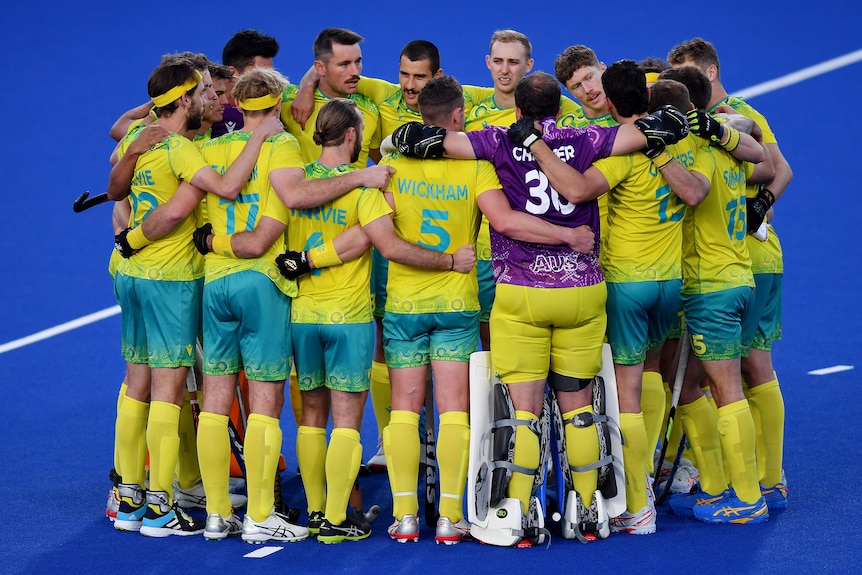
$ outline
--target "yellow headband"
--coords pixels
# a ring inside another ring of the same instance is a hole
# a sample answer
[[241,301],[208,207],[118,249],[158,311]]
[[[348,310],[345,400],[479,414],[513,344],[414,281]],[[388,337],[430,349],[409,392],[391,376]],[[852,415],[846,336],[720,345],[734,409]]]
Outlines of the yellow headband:
[[655,72],[650,72],[645,74],[647,84],[648,83],[654,83],[658,81],[659,77],[659,73]]
[[239,101],[239,107],[247,111],[253,111],[264,110],[275,106],[279,102],[281,101],[281,95],[276,95],[268,94],[260,97],[250,98]]
[[202,79],[201,73],[196,70],[194,72],[194,76],[190,78],[183,84],[172,88],[165,93],[151,98],[155,107],[164,107],[178,99],[185,93],[194,88]]

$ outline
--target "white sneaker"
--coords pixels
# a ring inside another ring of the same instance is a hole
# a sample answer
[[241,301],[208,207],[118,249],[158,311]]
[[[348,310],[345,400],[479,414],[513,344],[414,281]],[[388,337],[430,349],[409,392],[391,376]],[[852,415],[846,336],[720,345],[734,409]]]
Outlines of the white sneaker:
[[223,518],[220,514],[212,513],[207,518],[204,533],[204,537],[209,540],[218,540],[227,538],[227,537],[241,534],[243,529],[243,523],[235,513],[231,513],[227,518]]
[[451,545],[459,543],[463,540],[469,538],[471,524],[467,520],[463,518],[456,523],[451,522],[447,517],[441,517],[437,520],[435,538],[437,544],[443,543],[447,545]]
[[107,501],[105,513],[111,522],[115,522],[119,510],[120,502],[116,487],[112,486],[110,489]]
[[380,471],[384,472],[387,471],[387,464],[384,449],[382,435],[378,435],[378,449],[374,456],[369,459],[367,465],[371,471]]
[[401,520],[395,519],[394,523],[388,528],[388,533],[390,538],[394,539],[400,543],[404,543],[410,541],[417,542],[419,538],[419,526],[416,516],[411,514],[405,514]]
[[[182,489],[178,484],[176,480],[174,480],[173,488],[174,492],[174,496],[180,507],[184,509],[206,509],[206,496],[203,484],[200,480],[192,487],[188,489]],[[247,497],[239,493],[229,492],[230,503],[232,508],[237,509],[245,507],[247,503]]]
[[283,515],[273,510],[264,522],[256,522],[247,513],[244,519],[242,530],[242,538],[244,542],[257,544],[269,541],[280,541],[291,542],[300,541],[308,537],[309,533],[307,528],[292,523]]
[[611,518],[610,523],[611,532],[618,532],[627,533],[635,535],[644,535],[656,533],[656,513],[654,509],[651,505],[647,505],[633,515],[626,510],[618,517]]
[[[686,458],[681,458],[670,488],[670,493],[690,493],[692,489],[696,486],[699,480],[699,472],[692,462]],[[672,462],[666,460],[662,462],[662,466],[657,483],[657,487],[661,490],[661,486],[666,482],[672,467]]]

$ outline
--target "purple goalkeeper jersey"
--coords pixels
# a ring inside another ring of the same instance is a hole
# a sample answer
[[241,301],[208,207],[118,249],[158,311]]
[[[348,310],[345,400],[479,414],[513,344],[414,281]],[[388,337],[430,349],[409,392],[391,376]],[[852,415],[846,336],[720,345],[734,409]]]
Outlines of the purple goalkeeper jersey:
[[[579,204],[571,204],[554,190],[530,152],[514,144],[507,135],[507,129],[495,126],[467,133],[477,158],[490,161],[495,167],[504,192],[512,209],[533,215],[554,224],[573,228],[585,224],[596,234],[596,245],[590,254],[579,254],[566,245],[545,245],[516,240],[499,233],[491,225],[490,229],[494,282],[534,287],[549,288],[581,287],[593,285],[604,280],[599,264],[599,217],[598,206],[595,200]],[[619,127],[604,128],[593,125],[581,128],[557,128],[552,121],[545,120],[543,139],[558,156],[571,166],[583,173],[594,160],[609,156]]]
[[223,121],[213,124],[212,129],[212,139],[230,132],[241,130],[244,125],[244,119],[240,109],[229,104],[226,104],[224,111]]

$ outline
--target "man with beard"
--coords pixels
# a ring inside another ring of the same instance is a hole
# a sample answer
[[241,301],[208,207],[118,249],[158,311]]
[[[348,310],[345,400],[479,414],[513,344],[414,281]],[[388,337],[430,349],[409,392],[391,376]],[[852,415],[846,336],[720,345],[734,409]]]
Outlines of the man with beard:
[[[122,480],[118,487],[120,502],[115,528],[138,531],[151,536],[188,535],[201,532],[204,526],[185,515],[174,503],[172,484],[179,446],[178,424],[187,369],[195,363],[194,347],[200,324],[200,297],[202,280],[191,233],[196,229],[193,212],[198,202],[169,203],[180,185],[188,183],[233,200],[250,176],[264,139],[282,130],[276,118],[256,130],[243,153],[223,176],[208,166],[195,145],[182,134],[200,128],[204,106],[202,76],[186,58],[161,64],[151,75],[147,85],[157,123],[171,135],[138,157],[129,186],[108,192],[111,199],[122,199],[129,193],[132,211],[129,222],[137,227],[117,234],[117,249],[125,258],[118,266],[115,291],[123,312],[123,355],[127,362],[127,393],[118,410],[117,437]],[[120,158],[141,132],[133,129],[120,144]],[[144,457],[150,451],[150,484],[144,499]],[[145,252],[135,255],[138,250],[152,243]],[[146,433],[146,449],[139,439]]]

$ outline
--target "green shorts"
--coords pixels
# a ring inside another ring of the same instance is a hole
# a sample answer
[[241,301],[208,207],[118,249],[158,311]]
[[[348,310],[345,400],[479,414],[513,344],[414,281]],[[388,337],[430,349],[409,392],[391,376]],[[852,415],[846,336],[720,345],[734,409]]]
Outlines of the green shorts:
[[290,336],[290,298],[284,295],[266,275],[255,271],[242,271],[212,281],[206,284],[203,291],[204,327],[204,354],[203,373],[210,375],[226,375],[238,373],[243,369],[247,378],[254,381],[284,381],[290,373],[291,343]]
[[664,344],[671,326],[677,316],[680,298],[681,280],[667,280],[624,283],[607,283],[608,340],[612,348],[614,364],[623,365],[636,365],[645,361],[647,351],[657,349]]
[[115,295],[122,309],[122,353],[127,362],[138,364],[146,364],[153,368],[165,368],[188,367],[195,365],[195,347],[201,319],[201,295],[203,280],[178,281],[151,280],[127,276],[118,272],[115,281]]
[[492,260],[477,260],[477,276],[479,291],[478,296],[481,310],[480,313],[480,322],[487,323],[489,320],[492,307],[494,302],[496,286],[494,281]]
[[387,298],[388,264],[388,260],[381,255],[377,249],[372,249],[372,264],[371,283],[373,302],[373,317],[378,318],[383,318]]
[[781,340],[782,334],[782,290],[783,274],[753,274],[756,285],[754,302],[752,306],[751,313],[758,321],[752,342],[751,347],[762,351],[771,351],[773,342]]
[[705,294],[682,294],[686,322],[693,352],[701,360],[719,360],[740,358],[750,346],[757,323],[749,312],[754,296],[754,287],[738,287]]
[[333,390],[348,392],[361,392],[370,390],[370,379],[374,345],[374,326],[372,322],[357,324],[313,324],[293,323],[291,327],[298,382],[300,391],[309,391],[323,387]]
[[468,362],[471,353],[478,351],[479,329],[479,311],[419,314],[401,314],[386,312],[383,319],[383,340],[387,366],[393,368],[407,368],[428,365],[430,361],[453,361]]

